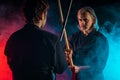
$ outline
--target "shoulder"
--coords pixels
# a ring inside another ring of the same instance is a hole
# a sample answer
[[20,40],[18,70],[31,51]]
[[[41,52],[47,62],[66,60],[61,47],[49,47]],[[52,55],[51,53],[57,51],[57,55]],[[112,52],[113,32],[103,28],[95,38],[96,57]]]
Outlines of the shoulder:
[[76,32],[71,35],[72,36],[76,36],[82,32]]
[[73,34],[69,36],[69,40],[73,40],[79,36],[80,32],[77,32],[73,33]]
[[45,35],[48,39],[55,40],[55,41],[59,39],[58,36],[50,32],[43,30],[41,30],[41,31],[44,37]]
[[14,32],[10,35],[9,39],[16,39],[20,33],[21,32],[21,28],[20,30],[18,30]]
[[100,32],[98,30],[97,33],[97,38],[104,40],[107,40],[106,36]]
[[107,37],[100,32],[97,32],[97,42],[102,45],[103,44],[104,45],[108,45],[108,41]]

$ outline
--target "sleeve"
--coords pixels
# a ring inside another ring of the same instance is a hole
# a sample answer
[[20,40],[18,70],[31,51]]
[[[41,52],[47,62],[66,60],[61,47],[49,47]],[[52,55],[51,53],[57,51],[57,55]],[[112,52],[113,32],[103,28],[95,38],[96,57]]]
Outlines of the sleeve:
[[4,53],[7,57],[12,57],[12,56],[14,52],[14,49],[13,51],[14,46],[12,45],[14,45],[14,41],[13,36],[9,36],[11,37],[7,40],[5,48]]
[[94,72],[102,72],[104,70],[108,57],[109,51],[109,47],[107,39],[105,37],[101,38],[103,37],[99,38],[98,39],[96,43],[96,47],[95,45],[96,48],[94,52],[95,56],[96,57],[93,57],[92,61],[94,62],[92,64],[94,65],[92,66],[94,69],[93,68]]
[[83,73],[87,73],[94,76],[96,74],[103,72],[104,69],[108,58],[109,48],[108,42],[106,38],[104,37],[99,37],[96,41],[92,46],[88,52],[89,54],[85,60],[85,63],[91,67],[85,71],[83,71]]
[[8,64],[10,67],[11,69],[11,64],[13,56],[14,56],[15,51],[15,47],[14,44],[15,46],[14,36],[13,35],[11,36],[10,37],[6,43],[6,44],[5,48],[4,53],[7,57],[7,60]]
[[55,52],[56,50],[55,59],[55,69],[56,73],[60,74],[64,72],[67,68],[68,64],[67,66],[67,63],[64,52],[63,48],[60,42],[58,41],[56,45],[56,48]]

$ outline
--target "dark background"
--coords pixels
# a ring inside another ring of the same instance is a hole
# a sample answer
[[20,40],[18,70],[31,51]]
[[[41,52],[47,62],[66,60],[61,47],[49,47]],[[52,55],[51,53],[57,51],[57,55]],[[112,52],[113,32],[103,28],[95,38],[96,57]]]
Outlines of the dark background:
[[[70,31],[73,30],[73,27],[76,31],[76,28],[71,26],[77,25],[77,21],[76,17],[77,11],[78,9],[84,6],[88,6],[92,7],[95,11],[98,18],[99,24],[101,26],[103,26],[105,22],[109,20],[109,21],[114,23],[117,20],[113,20],[116,18],[115,14],[113,14],[106,10],[112,10],[112,9],[117,11],[120,10],[120,0],[73,0],[73,1],[72,5],[71,10],[68,21],[67,25],[66,27],[68,31],[69,29],[68,35],[72,33],[74,31]],[[1,0],[0,3],[0,5],[5,5],[5,7],[3,7],[2,11],[0,16],[3,18],[7,18],[5,19],[10,20],[13,18],[16,18],[16,15],[21,15],[21,10],[23,6],[23,5],[26,0]],[[48,14],[48,21],[47,23],[51,26],[49,27],[55,28],[55,30],[56,32],[60,32],[59,31],[56,27],[58,28],[59,27],[61,23],[60,23],[58,7],[57,0],[46,0],[49,2],[50,6],[50,8]],[[69,6],[70,0],[61,0],[61,6],[62,4],[64,18],[66,17],[67,11]],[[62,29],[60,28],[59,28],[60,30]]]
[[[68,36],[69,35],[77,31],[78,31],[77,24],[77,16],[76,18],[77,10],[80,8],[84,6],[88,6],[92,7],[95,11],[98,18],[98,22],[100,27],[100,31],[106,36],[109,42],[110,47],[110,51],[108,61],[105,70],[104,69],[105,80],[120,80],[120,75],[119,77],[120,71],[119,73],[120,69],[120,32],[120,0],[73,0],[73,2],[68,20],[66,28],[67,32]],[[21,28],[22,28],[25,23],[24,19],[23,18],[22,9],[23,5],[26,0],[0,0],[0,80],[12,80],[12,74],[7,64],[6,58],[4,54],[4,48],[7,40],[12,33]],[[62,30],[58,8],[57,0],[46,0],[49,2],[50,6],[50,8],[48,12],[48,16],[47,23],[44,29],[55,34],[59,36],[60,35]],[[69,6],[70,0],[61,0],[62,7],[63,11],[64,18],[66,17],[67,11]]]

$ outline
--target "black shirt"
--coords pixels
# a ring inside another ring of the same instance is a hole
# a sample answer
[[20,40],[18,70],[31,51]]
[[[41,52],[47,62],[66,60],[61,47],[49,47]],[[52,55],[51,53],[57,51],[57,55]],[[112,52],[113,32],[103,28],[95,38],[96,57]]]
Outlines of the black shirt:
[[103,73],[104,67],[105,69],[106,62],[108,58],[109,48],[108,42],[105,36],[103,35],[98,31],[95,30],[91,32],[86,36],[84,36],[82,32],[78,32],[72,35],[70,39],[70,41],[73,51],[73,63],[78,66],[90,66],[90,68],[85,70],[80,70],[80,72],[79,72],[76,80],[104,80]]
[[[48,74],[51,69],[53,69],[53,72],[56,73],[62,73],[67,67],[67,63],[65,57],[64,52],[60,43],[58,40],[58,37],[50,33],[40,29],[39,27],[33,24],[26,24],[23,28],[17,31],[11,35],[7,42],[5,50],[5,55],[6,55],[8,59],[8,63],[12,71],[14,76],[18,76],[18,80],[20,77],[26,77],[26,79],[38,79],[47,80],[47,77],[49,79],[48,80],[52,80],[48,77],[51,75]],[[44,79],[41,78],[43,77]],[[46,75],[43,75],[44,74]]]

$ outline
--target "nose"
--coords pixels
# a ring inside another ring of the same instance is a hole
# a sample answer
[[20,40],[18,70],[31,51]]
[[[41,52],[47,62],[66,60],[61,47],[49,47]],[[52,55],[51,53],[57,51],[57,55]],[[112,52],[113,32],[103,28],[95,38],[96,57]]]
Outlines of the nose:
[[79,22],[83,25],[85,25],[85,21],[83,20],[82,20]]

